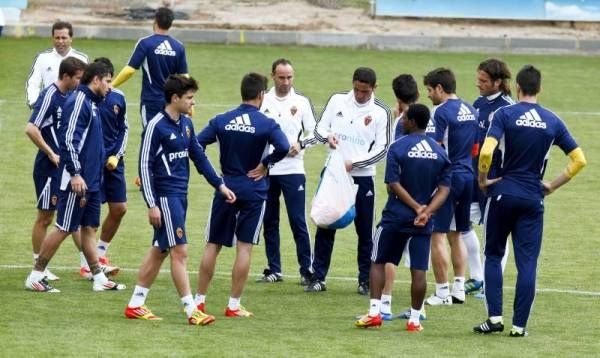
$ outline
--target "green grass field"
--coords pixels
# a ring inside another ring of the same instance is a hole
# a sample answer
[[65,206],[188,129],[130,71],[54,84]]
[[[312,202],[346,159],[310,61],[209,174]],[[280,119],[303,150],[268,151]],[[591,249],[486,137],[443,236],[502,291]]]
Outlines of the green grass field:
[[[306,294],[299,287],[295,251],[285,214],[282,218],[282,256],[285,282],[273,285],[260,285],[253,282],[266,263],[262,244],[255,248],[251,275],[241,302],[257,315],[249,320],[226,320],[221,313],[228,299],[233,249],[222,251],[206,307],[218,320],[212,327],[187,327],[169,272],[160,273],[146,303],[165,320],[161,322],[128,321],[122,316],[136,279],[137,269],[150,243],[152,233],[141,194],[129,185],[129,210],[109,251],[112,261],[125,269],[118,279],[129,286],[126,292],[93,293],[89,283],[77,277],[78,255],[68,238],[49,266],[62,278],[56,285],[63,293],[47,295],[24,291],[23,283],[32,265],[30,232],[35,215],[35,200],[31,174],[35,149],[23,132],[30,113],[25,105],[24,86],[35,53],[50,46],[50,39],[0,39],[0,172],[0,340],[2,344],[0,356],[124,356],[152,354],[159,356],[393,356],[596,356],[600,350],[598,339],[600,308],[599,260],[600,228],[596,221],[600,206],[597,200],[599,171],[595,161],[600,151],[597,138],[600,121],[598,57],[501,55],[515,74],[526,62],[537,65],[544,75],[541,102],[561,115],[587,155],[588,166],[574,181],[547,199],[544,242],[538,270],[538,292],[528,328],[530,337],[513,341],[505,335],[475,336],[470,329],[487,316],[482,301],[471,298],[462,306],[429,308],[422,334],[408,334],[402,321],[392,321],[379,330],[360,330],[353,327],[354,316],[367,310],[368,300],[356,294],[356,238],[351,228],[339,232],[326,293]],[[246,71],[270,72],[270,63],[279,56],[292,59],[296,72],[296,87],[311,97],[318,111],[333,91],[350,89],[352,72],[358,66],[372,66],[379,75],[377,95],[392,106],[391,79],[399,73],[412,73],[419,82],[429,70],[442,65],[452,68],[457,76],[459,96],[469,101],[476,99],[475,70],[486,54],[377,52],[365,50],[243,46],[187,45],[190,73],[200,82],[195,120],[197,131],[214,115],[239,104],[239,81]],[[193,288],[204,243],[204,233],[211,193],[207,184],[198,174],[191,177],[188,214],[189,268]],[[138,112],[140,73],[123,86],[129,102],[130,135],[126,160],[128,184],[136,176],[141,126]],[[75,47],[93,57],[108,55],[119,69],[128,59],[135,42],[75,40]],[[322,146],[310,149],[306,156],[308,194],[312,196],[326,151]],[[398,271],[393,304],[394,314],[409,306],[409,272],[402,266]],[[510,325],[515,278],[512,254],[505,277],[505,323]],[[560,150],[554,148],[546,177],[554,177],[568,162]],[[379,213],[385,202],[382,164],[377,179],[377,206]],[[209,153],[214,162],[217,152],[211,147]],[[420,102],[431,104],[424,94]],[[434,276],[428,275],[431,290]]]

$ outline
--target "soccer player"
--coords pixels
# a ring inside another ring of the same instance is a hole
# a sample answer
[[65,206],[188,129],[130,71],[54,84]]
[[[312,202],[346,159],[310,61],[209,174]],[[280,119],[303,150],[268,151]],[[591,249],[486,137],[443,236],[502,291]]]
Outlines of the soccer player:
[[[502,313],[503,299],[503,281],[501,263],[508,235],[512,236],[517,275],[511,337],[523,337],[527,335],[525,328],[531,311],[535,294],[537,263],[542,241],[544,198],[572,179],[587,164],[583,153],[560,118],[555,114],[537,103],[537,96],[541,88],[541,71],[530,65],[526,65],[517,73],[516,88],[518,103],[498,109],[495,113],[480,153],[478,181],[483,192],[487,191],[488,197],[484,222],[486,238],[485,247],[485,291],[488,319],[473,329],[478,333],[502,332],[504,328]],[[571,159],[564,172],[550,182],[542,181],[550,150],[554,143]],[[501,142],[502,158],[496,178],[488,178],[494,149]]]
[[[506,64],[498,59],[490,58],[480,63],[477,69],[477,86],[481,96],[472,104],[478,113],[478,127],[477,138],[478,148],[482,147],[494,111],[502,107],[513,104],[509,82],[511,74]],[[465,293],[468,294],[480,291],[483,285],[483,269],[480,254],[480,244],[476,233],[472,227],[469,231],[461,234],[467,251],[467,261],[471,278],[465,281]],[[470,215],[471,223],[480,224],[485,206],[485,195],[481,192],[475,178]],[[477,175],[478,153],[473,159],[473,169]],[[503,272],[508,256],[508,245],[502,262]],[[476,297],[482,297],[479,293]]]
[[222,178],[217,175],[196,138],[191,118],[185,115],[194,104],[194,96],[198,89],[196,81],[192,78],[179,75],[172,75],[166,80],[164,92],[166,107],[149,122],[144,131],[140,152],[139,169],[144,199],[148,207],[148,220],[154,228],[154,235],[151,247],[140,268],[137,283],[125,312],[126,317],[131,319],[160,320],[145,305],[145,300],[165,258],[169,255],[171,262],[170,269],[173,281],[181,299],[189,324],[194,325],[206,325],[214,322],[214,317],[203,313],[195,306],[186,269],[187,257],[187,235],[185,224],[187,205],[187,193],[189,177],[189,156],[198,170],[211,185],[221,193],[214,193],[228,203],[235,202],[235,196],[224,184]]
[[[388,107],[374,96],[376,85],[376,74],[371,68],[361,67],[356,69],[353,75],[351,91],[333,94],[328,101],[314,132],[315,138],[322,143],[328,143],[330,148],[340,151],[345,160],[346,168],[358,186],[356,198],[356,217],[354,221],[356,232],[358,236],[358,251],[357,258],[359,271],[357,292],[366,296],[369,291],[369,275],[375,203],[374,177],[377,163],[385,158],[392,134],[391,123],[391,112]],[[313,268],[314,272],[313,281],[304,289],[308,292],[326,291],[326,277],[330,264],[336,230],[318,228],[315,236]]]
[[26,82],[26,100],[29,107],[32,108],[36,102],[42,90],[54,83],[59,77],[59,67],[63,59],[70,57],[74,57],[86,63],[88,62],[88,58],[86,54],[76,50],[71,47],[73,36],[73,29],[71,24],[67,22],[59,21],[53,24],[52,28],[53,48],[39,53],[34,60],[29,76]]
[[[99,104],[98,108],[102,121],[102,128],[104,141],[105,155],[103,178],[101,195],[102,203],[108,203],[108,213],[102,224],[97,249],[100,263],[104,265],[110,265],[107,255],[108,248],[114,237],[127,210],[127,203],[124,158],[128,136],[127,108],[124,93],[111,87],[104,100]],[[114,73],[114,66],[108,58],[102,57],[94,60],[94,62],[102,62],[110,69],[111,77]]]
[[[394,125],[394,141],[407,134],[403,126],[403,122],[407,111],[410,105],[416,103],[419,97],[419,93],[416,81],[411,74],[402,74],[393,79],[392,84],[392,88],[397,102],[394,112],[396,119]],[[392,298],[392,292],[396,268],[393,263],[385,263],[385,283],[382,291],[381,300],[381,315],[383,320],[393,320],[393,315],[391,310]],[[408,319],[410,316],[410,309],[400,314],[398,318]],[[404,254],[405,265],[410,268],[410,259],[409,260],[407,248]],[[425,313],[423,309],[422,316],[424,320]]]
[[[472,166],[472,153],[476,143],[477,121],[477,114],[471,105],[458,98],[456,94],[456,81],[452,71],[445,68],[437,68],[427,74],[424,78],[424,84],[427,88],[428,96],[434,105],[438,106],[433,117],[435,128],[434,139],[440,144],[444,146],[452,163],[451,167],[452,179],[448,199],[438,211],[434,221],[431,249],[431,258],[436,284],[436,292],[425,301],[430,305],[450,305],[454,303],[463,303],[465,299],[464,287],[466,266],[466,250],[459,234],[470,230],[470,209],[474,178]],[[446,245],[446,235],[450,245],[452,261],[455,277],[451,293],[448,281],[448,261]]]
[[169,75],[174,74],[188,74],[188,69],[184,45],[167,33],[172,25],[174,18],[174,13],[168,8],[162,7],[157,9],[153,26],[154,34],[143,38],[139,39],[130,58],[128,63],[113,80],[113,87],[118,87],[132,76],[136,70],[142,67],[142,84],[140,106],[140,112],[143,126],[158,113],[163,110],[165,105],[164,90],[164,85]]
[[101,121],[97,107],[108,91],[111,77],[108,67],[101,63],[93,63],[86,68],[76,91],[66,99],[60,125],[60,152],[62,172],[60,191],[58,199],[56,229],[47,236],[42,243],[34,268],[26,279],[25,285],[27,289],[40,292],[60,292],[47,282],[44,276],[44,270],[62,242],[68,235],[80,229],[83,250],[93,276],[93,291],[122,290],[125,286],[108,280],[98,260],[95,248],[96,242],[95,233],[100,221],[100,185],[102,173],[102,159],[104,155]]
[[[58,125],[62,115],[65,102],[68,96],[78,85],[86,65],[84,62],[74,57],[68,57],[60,63],[58,80],[47,87],[43,90],[35,103],[30,119],[26,126],[25,132],[38,149],[34,165],[33,176],[36,193],[38,213],[32,231],[32,241],[34,262],[38,258],[42,242],[46,236],[47,230],[53,219],[59,192],[60,176],[59,165],[60,159],[58,137]],[[60,278],[46,268],[44,274],[50,282]]]
[[[297,259],[301,278],[300,283],[305,287],[310,281],[311,275],[311,254],[310,239],[305,214],[305,192],[306,182],[303,158],[305,147],[317,143],[312,134],[315,126],[315,121],[312,104],[309,98],[297,92],[293,86],[294,70],[289,60],[281,58],[273,62],[271,76],[275,85],[266,93],[260,111],[277,122],[285,134],[291,147],[287,156],[269,169],[269,188],[264,218],[264,227],[265,249],[268,262],[268,267],[257,281],[266,283],[283,281],[283,277],[281,268],[279,224],[280,216],[280,205],[279,196],[283,193],[291,229],[296,246]],[[306,131],[309,137],[303,136]]]
[[[197,137],[202,147],[217,142],[219,147],[221,170],[224,176],[224,181],[235,193],[238,200],[234,203],[226,202],[222,196],[213,197],[207,230],[207,241],[199,269],[197,293],[194,300],[199,310],[205,311],[206,294],[215,269],[216,259],[223,246],[236,248],[236,254],[232,272],[232,283],[229,301],[224,312],[226,317],[248,317],[254,315],[240,304],[242,292],[249,272],[252,247],[258,243],[260,230],[262,225],[268,189],[267,170],[289,153],[290,146],[284,133],[276,122],[259,111],[267,88],[267,78],[259,74],[249,73],[243,77],[241,84],[242,104],[236,108],[213,118]],[[263,157],[267,145],[273,146],[273,152]]]
[[388,199],[382,214],[382,218],[373,239],[374,244],[370,274],[370,305],[369,312],[355,322],[356,327],[364,328],[382,325],[382,317],[380,313],[381,302],[380,298],[385,279],[384,265],[388,263],[398,264],[407,244],[410,253],[411,279],[411,303],[410,316],[406,326],[408,331],[417,332],[423,329],[420,323],[421,310],[426,290],[426,272],[428,268],[432,227],[431,216],[443,203],[448,195],[450,182],[450,162],[444,150],[431,138],[424,134],[431,114],[425,105],[413,104],[409,108],[401,125],[408,134],[395,141],[390,147],[387,157],[385,176],[388,192]]

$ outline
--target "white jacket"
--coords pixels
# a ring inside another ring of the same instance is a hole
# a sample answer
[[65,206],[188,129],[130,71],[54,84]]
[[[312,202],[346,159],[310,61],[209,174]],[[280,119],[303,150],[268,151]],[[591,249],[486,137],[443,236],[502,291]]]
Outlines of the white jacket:
[[[282,98],[276,96],[275,88],[271,88],[265,95],[260,111],[277,122],[286,136],[290,145],[299,142],[302,148],[305,148],[316,143],[312,133],[316,124],[312,105],[309,99],[292,88],[287,96]],[[303,159],[304,149],[294,157],[288,156],[276,163],[269,171],[270,175],[305,174]],[[309,135],[304,137],[304,132]],[[270,151],[274,150],[271,146]]]
[[40,91],[56,81],[57,81],[58,77],[60,63],[67,57],[74,57],[79,59],[88,64],[88,57],[87,55],[72,48],[69,51],[64,57],[59,54],[56,49],[52,48],[39,53],[34,60],[31,69],[31,71],[26,83],[26,96],[27,104],[31,107],[34,105],[39,95]]
[[327,143],[327,136],[334,134],[339,140],[338,148],[341,152],[345,160],[353,161],[351,176],[374,176],[376,172],[376,163],[385,158],[388,148],[392,141],[392,115],[390,109],[381,101],[372,97],[366,104],[358,104],[355,99],[353,91],[333,94],[326,105],[314,131],[315,138],[322,143]]

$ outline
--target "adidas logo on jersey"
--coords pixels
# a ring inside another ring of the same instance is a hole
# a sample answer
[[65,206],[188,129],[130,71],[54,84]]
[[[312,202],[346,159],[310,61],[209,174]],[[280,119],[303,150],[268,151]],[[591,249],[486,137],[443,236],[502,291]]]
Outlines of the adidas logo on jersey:
[[408,157],[411,158],[434,159],[438,159],[438,154],[434,152],[430,145],[426,140],[422,140],[422,141],[418,143],[414,146],[411,149],[408,153]]
[[155,54],[159,55],[176,56],[176,53],[172,48],[170,44],[167,40],[165,40],[156,47],[154,51]]
[[174,133],[171,133],[170,138],[170,140],[175,140],[176,138],[176,137]]
[[466,121],[475,120],[475,116],[471,111],[468,106],[467,106],[463,103],[461,103],[461,104],[457,118],[458,121]]
[[244,114],[241,116],[239,116],[232,120],[225,126],[225,130],[230,131],[234,131],[250,133],[255,133],[255,127],[253,127],[250,121],[248,114]]
[[521,126],[528,127],[544,129],[546,128],[546,123],[542,121],[541,117],[539,115],[535,109],[531,109],[531,110],[525,113],[519,117],[516,122],[516,126]]
[[432,118],[428,122],[425,133],[430,133],[434,134],[435,132],[435,125]]
[[298,187],[298,191],[304,191],[304,189],[303,185],[301,185]]

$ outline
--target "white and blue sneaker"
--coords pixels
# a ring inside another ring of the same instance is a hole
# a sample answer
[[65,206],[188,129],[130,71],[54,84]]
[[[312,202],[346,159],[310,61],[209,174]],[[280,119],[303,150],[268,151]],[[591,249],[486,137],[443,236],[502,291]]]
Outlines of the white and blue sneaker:
[[386,321],[390,321],[393,320],[393,314],[391,312],[389,313],[380,312],[380,313],[382,320]]

